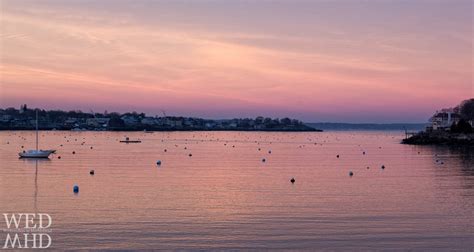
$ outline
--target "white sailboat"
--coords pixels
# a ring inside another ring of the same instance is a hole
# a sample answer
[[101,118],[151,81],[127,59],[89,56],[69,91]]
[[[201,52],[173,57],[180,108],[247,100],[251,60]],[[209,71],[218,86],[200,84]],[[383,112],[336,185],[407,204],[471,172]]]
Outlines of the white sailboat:
[[29,150],[18,153],[21,159],[22,158],[48,158],[50,154],[54,153],[56,151],[54,150],[39,150],[38,147],[38,122],[38,110],[36,110],[36,149],[34,150]]

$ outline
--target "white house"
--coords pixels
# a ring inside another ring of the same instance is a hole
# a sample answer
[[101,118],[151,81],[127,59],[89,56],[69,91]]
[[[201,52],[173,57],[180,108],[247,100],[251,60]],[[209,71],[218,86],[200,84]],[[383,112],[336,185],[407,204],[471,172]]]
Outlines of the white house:
[[431,126],[428,127],[432,129],[432,130],[436,130],[449,129],[453,123],[458,123],[461,118],[461,116],[453,109],[444,109],[436,112],[430,119]]

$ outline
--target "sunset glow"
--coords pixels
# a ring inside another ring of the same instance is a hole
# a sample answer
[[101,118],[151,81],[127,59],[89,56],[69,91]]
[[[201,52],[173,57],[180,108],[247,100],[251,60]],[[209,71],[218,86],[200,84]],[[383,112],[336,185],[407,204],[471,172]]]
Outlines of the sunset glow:
[[1,1],[0,74],[0,106],[5,107],[23,104],[50,109],[76,109],[100,111],[138,111],[160,116],[162,109],[169,114],[210,118],[254,117],[258,115],[296,118],[309,122],[327,121],[348,122],[424,122],[436,109],[457,105],[460,101],[474,96],[473,65],[472,1],[267,1],[52,1]]

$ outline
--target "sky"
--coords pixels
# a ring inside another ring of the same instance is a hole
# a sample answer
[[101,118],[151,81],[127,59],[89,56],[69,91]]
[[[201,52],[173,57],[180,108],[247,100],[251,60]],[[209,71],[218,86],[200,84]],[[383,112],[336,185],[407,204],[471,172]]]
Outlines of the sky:
[[135,111],[161,116],[163,110],[168,115],[193,116],[207,118],[255,117],[259,116],[296,118],[308,122],[424,122],[439,108],[456,106],[462,100],[474,97],[473,66],[473,0],[281,0],[277,1],[175,0],[162,1],[140,0],[69,0],[0,0],[0,107],[18,107],[25,102],[30,107],[101,112],[105,110],[122,112]]

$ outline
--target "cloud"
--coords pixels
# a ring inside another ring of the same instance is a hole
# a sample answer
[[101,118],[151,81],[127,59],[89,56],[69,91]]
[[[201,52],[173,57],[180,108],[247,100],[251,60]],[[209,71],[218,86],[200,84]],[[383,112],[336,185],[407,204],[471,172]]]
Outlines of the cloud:
[[[464,54],[466,38],[453,31],[451,46],[461,40],[462,46],[457,50],[442,51],[435,33],[414,34],[408,31],[390,34],[373,32],[367,35],[353,30],[344,30],[341,26],[327,27],[314,23],[314,33],[294,35],[290,32],[258,31],[248,28],[233,30],[214,29],[212,25],[171,22],[165,10],[158,10],[155,16],[138,16],[134,9],[129,13],[106,8],[100,9],[77,3],[38,4],[18,2],[4,7],[1,17],[1,60],[2,96],[21,97],[20,89],[33,88],[47,103],[53,92],[69,96],[78,103],[112,104],[117,100],[143,107],[174,107],[183,111],[186,105],[206,113],[219,103],[237,112],[253,106],[261,112],[296,111],[303,106],[307,109],[306,116],[336,107],[341,110],[350,110],[355,102],[366,108],[376,106],[381,98],[391,106],[399,106],[400,102],[413,106],[419,104],[421,99],[435,99],[455,100],[472,87],[472,60]],[[191,15],[188,20],[201,20]],[[98,93],[89,97],[87,93]],[[276,17],[273,24],[278,25]],[[471,68],[465,68],[470,62]]]

